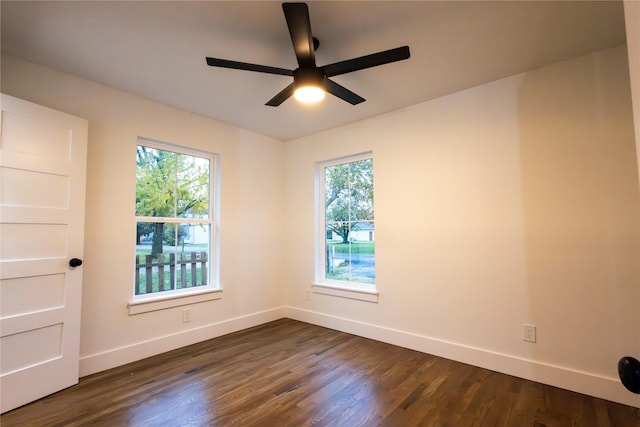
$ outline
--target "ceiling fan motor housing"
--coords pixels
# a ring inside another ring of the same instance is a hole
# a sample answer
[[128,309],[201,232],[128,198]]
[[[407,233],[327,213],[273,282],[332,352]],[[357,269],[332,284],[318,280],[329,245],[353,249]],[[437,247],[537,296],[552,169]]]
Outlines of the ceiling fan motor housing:
[[300,67],[294,71],[294,82],[296,88],[308,86],[313,86],[325,89],[324,81],[325,77],[324,73],[321,69],[317,67],[313,68],[306,68]]

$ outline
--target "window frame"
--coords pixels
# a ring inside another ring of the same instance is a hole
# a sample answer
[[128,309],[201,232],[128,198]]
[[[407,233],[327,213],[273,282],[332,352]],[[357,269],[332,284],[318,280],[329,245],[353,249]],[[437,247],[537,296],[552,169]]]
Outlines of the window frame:
[[[219,176],[220,164],[220,156],[216,153],[138,136],[136,147],[142,146],[184,155],[209,159],[209,213],[208,218],[185,218],[137,216],[134,208],[134,230],[138,222],[156,222],[161,218],[165,223],[184,224],[205,224],[209,225],[208,284],[186,288],[155,292],[147,294],[136,294],[135,281],[131,286],[132,296],[128,304],[129,316],[184,305],[192,304],[221,298],[222,290],[219,279],[219,195],[220,181]],[[136,268],[134,263],[132,270],[134,278]],[[133,251],[135,256],[136,249],[134,244]]]
[[376,281],[372,283],[363,283],[343,280],[327,279],[326,274],[326,209],[325,205],[326,189],[325,168],[333,166],[342,165],[364,160],[369,160],[373,161],[374,197],[374,219],[370,221],[375,224],[375,164],[372,150],[360,153],[319,161],[315,165],[315,214],[316,221],[315,228],[315,278],[311,288],[314,293],[345,298],[377,303],[379,294]]

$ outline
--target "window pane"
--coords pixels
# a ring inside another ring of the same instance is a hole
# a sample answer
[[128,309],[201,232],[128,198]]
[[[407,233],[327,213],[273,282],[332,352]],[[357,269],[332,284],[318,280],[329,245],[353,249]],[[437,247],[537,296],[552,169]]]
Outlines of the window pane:
[[352,221],[363,220],[371,220],[374,218],[373,207],[373,171],[371,159],[366,159],[349,164],[349,185],[350,207],[350,215],[349,219]]
[[375,283],[375,243],[374,222],[357,222],[352,225],[349,239],[350,249],[350,256],[351,274],[350,281],[362,283]]
[[[345,241],[345,239],[339,235],[344,233],[343,229],[345,225],[344,223],[327,223],[325,231],[325,271],[326,277],[334,279],[341,274],[340,270],[343,266],[344,256],[341,254],[339,245]],[[347,234],[348,232],[348,224],[347,226]]]
[[175,224],[137,222],[136,254],[135,287],[135,294],[145,294],[175,289],[175,280],[172,280],[170,264],[175,261]]
[[[345,164],[325,167],[325,220],[327,224],[331,224],[335,231],[346,240],[348,232],[348,226],[347,222],[350,220],[351,200],[349,192],[349,164]],[[342,226],[342,231],[339,230]]]
[[207,285],[209,280],[210,260],[210,251],[209,247],[210,237],[210,226],[207,224],[183,224],[185,234],[177,253],[178,259],[176,270],[176,278],[177,288],[186,288]]
[[137,146],[136,192],[136,216],[167,217],[175,217],[175,205],[176,163],[177,155],[169,151],[161,150],[143,146]]
[[329,208],[335,204],[337,204],[336,200],[340,199],[339,204],[346,206],[348,203],[348,181],[349,169],[348,165],[340,165],[330,166],[325,168],[325,207]]
[[349,281],[351,276],[350,254],[349,233],[349,224],[346,222],[334,222],[326,225],[326,245],[325,266],[326,268],[325,275],[327,279]]
[[181,154],[177,155],[177,183],[176,190],[177,196],[176,216],[183,218],[208,218],[210,206],[209,195],[209,178],[210,162],[208,159]]
[[374,226],[372,222],[360,222],[346,228],[349,230],[346,240],[335,232],[331,226],[327,226],[326,239],[325,273],[327,279],[363,283],[375,283],[375,241]]
[[136,295],[207,285],[209,281],[210,259],[209,254],[210,228],[208,224],[191,224],[157,223],[137,222],[135,289]]

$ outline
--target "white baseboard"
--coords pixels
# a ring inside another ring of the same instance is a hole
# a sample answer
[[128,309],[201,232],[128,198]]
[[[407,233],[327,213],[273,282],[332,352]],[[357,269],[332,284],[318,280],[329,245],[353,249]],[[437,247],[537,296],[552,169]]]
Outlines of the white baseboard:
[[80,373],[81,377],[109,369],[169,351],[234,332],[276,320],[285,317],[286,307],[276,308],[229,319],[188,330],[162,336],[133,344],[112,349],[102,352],[80,357]]
[[640,407],[640,396],[627,391],[617,378],[600,376],[561,366],[557,366],[511,355],[503,354],[461,344],[437,339],[404,331],[297,308],[287,307],[285,313],[286,317],[297,320],[419,351],[514,376],[631,406]]

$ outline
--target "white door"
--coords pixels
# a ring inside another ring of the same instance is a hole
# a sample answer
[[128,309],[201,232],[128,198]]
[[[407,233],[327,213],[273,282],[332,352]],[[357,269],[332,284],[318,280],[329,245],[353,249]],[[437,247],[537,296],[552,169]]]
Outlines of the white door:
[[82,267],[70,267],[71,258],[82,260],[83,246],[87,132],[87,121],[76,117],[1,94],[0,141],[0,412],[7,411],[77,383],[79,375],[79,353]]

